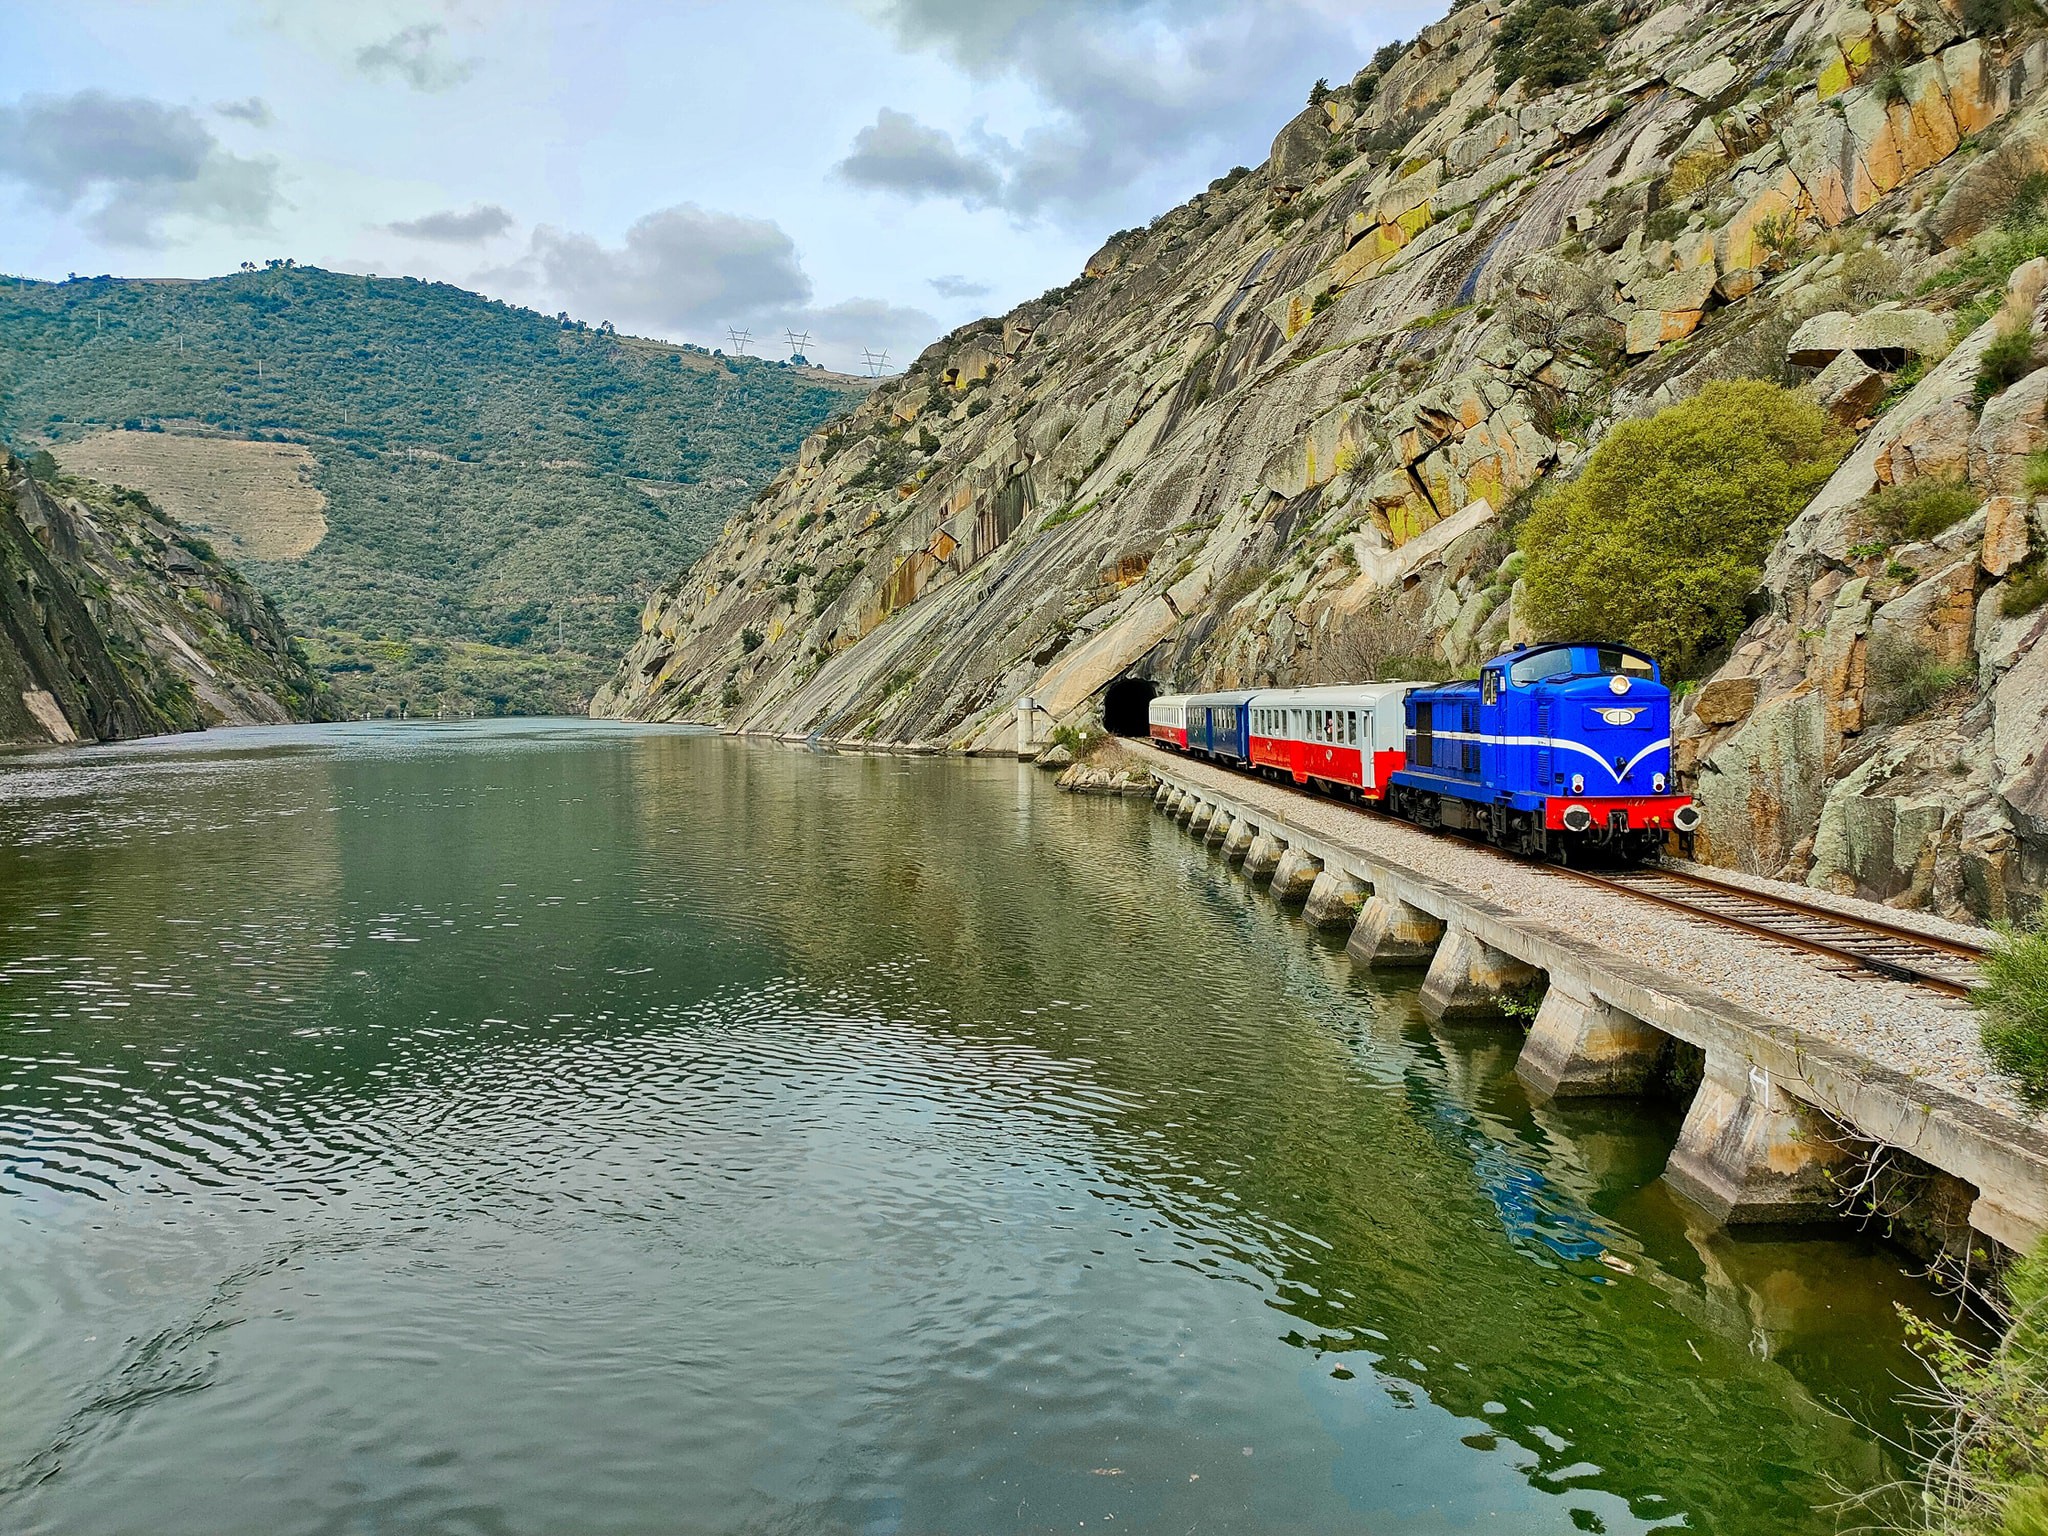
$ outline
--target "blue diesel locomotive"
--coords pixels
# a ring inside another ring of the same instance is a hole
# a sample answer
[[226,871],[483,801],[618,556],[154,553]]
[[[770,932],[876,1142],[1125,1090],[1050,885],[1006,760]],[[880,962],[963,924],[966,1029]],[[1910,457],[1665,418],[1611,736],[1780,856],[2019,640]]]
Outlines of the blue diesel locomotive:
[[1672,791],[1670,696],[1651,657],[1612,643],[1567,642],[1518,648],[1485,664],[1477,681],[1418,687],[1406,693],[1406,764],[1390,777],[1388,808],[1419,825],[1477,831],[1495,844],[1530,856],[1564,858],[1575,850],[1593,850],[1630,861],[1656,858],[1669,831],[1688,839],[1700,820],[1690,797]]

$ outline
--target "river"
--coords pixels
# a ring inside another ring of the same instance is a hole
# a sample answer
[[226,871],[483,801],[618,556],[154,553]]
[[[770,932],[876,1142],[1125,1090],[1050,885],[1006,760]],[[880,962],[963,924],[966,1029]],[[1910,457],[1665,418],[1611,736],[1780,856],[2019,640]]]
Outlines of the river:
[[1664,1109],[1533,1107],[1512,1077],[1514,1042],[1501,1029],[1432,1034],[1409,981],[1362,977],[1142,802],[1069,797],[1014,763],[826,756],[675,730],[529,721],[250,730],[0,759],[0,1528],[15,1533],[1117,1532],[1833,1531],[1838,1492],[1895,1476],[1899,1378],[1916,1376],[1894,1308],[1936,1309],[1906,1258],[1853,1236],[1739,1242],[1704,1229],[1655,1180],[1676,1125]]

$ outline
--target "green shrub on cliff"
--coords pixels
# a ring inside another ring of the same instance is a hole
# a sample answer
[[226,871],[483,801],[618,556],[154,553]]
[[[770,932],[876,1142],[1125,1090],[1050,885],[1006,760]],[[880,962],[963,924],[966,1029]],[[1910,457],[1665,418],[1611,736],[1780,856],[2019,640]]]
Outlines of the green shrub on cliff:
[[1535,92],[1587,79],[1600,62],[1600,52],[1608,35],[1619,27],[1618,17],[1610,7],[1581,5],[1578,0],[1521,0],[1502,21],[1496,39],[1496,83],[1501,90],[1521,79]]
[[1979,364],[1974,386],[1974,401],[1979,408],[2041,365],[2032,334],[2023,329],[2002,333],[1986,347]]
[[2009,932],[1984,965],[1984,985],[1971,999],[1980,1014],[1983,1045],[1995,1069],[2004,1074],[2031,1104],[2048,1104],[2048,928],[2037,926]]
[[1656,654],[1675,678],[1699,677],[1745,625],[1744,603],[1776,538],[1831,474],[1853,439],[1834,433],[1819,407],[1788,390],[1758,381],[1722,381],[1645,421],[1625,422],[1606,437],[1574,480],[1542,494],[1518,533],[1533,618],[1541,637],[1617,638]]
[[1932,538],[1976,511],[1981,498],[1964,483],[1929,477],[1881,489],[1866,503],[1865,512],[1872,524],[1895,541],[1921,542]]

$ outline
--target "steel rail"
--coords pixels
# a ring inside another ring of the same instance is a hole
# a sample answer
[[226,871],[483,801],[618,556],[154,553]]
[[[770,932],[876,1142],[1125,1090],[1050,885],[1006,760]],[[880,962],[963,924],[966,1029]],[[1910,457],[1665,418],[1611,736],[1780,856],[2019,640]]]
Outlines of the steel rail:
[[[1689,915],[1874,972],[1889,979],[1921,985],[1966,999],[1975,989],[1969,984],[1944,973],[1858,949],[1852,942],[1837,943],[1804,935],[1649,889],[1632,880],[1568,866],[1545,865],[1548,870]],[[1870,932],[1894,943],[1922,943],[1921,937],[1887,924],[1865,923],[1854,917],[1817,908],[1827,922],[1849,930]],[[1773,898],[1733,887],[1761,907],[1791,912],[1803,918],[1816,909],[1792,900],[1781,905]],[[1653,868],[1644,873],[1663,877],[1671,872]],[[1924,947],[1941,951],[1949,946],[1929,942]]]
[[1764,892],[1692,870],[1675,869],[1667,865],[1648,866],[1645,872],[1735,897],[1756,901],[1818,919],[1843,924],[1918,946],[1942,950],[1971,962],[1982,961],[1990,953],[1984,946],[1951,938],[1771,892]]

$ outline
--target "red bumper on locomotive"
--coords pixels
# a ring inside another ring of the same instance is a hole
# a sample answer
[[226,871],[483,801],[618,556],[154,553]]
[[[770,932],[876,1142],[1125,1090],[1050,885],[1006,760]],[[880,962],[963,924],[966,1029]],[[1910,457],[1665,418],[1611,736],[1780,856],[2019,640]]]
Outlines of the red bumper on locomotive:
[[1549,797],[1544,800],[1544,824],[1549,829],[1580,833],[1603,829],[1637,831],[1669,829],[1689,833],[1699,826],[1699,813],[1691,797],[1680,795],[1652,796],[1596,797],[1587,796]]

